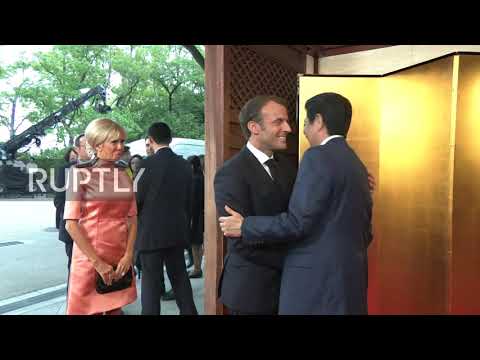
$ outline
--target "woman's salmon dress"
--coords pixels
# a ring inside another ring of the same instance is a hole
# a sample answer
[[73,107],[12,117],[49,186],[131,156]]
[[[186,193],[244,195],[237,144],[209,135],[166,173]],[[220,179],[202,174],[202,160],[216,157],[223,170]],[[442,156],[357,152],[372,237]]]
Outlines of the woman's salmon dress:
[[[116,167],[114,162],[98,160],[94,165],[82,168],[76,167],[72,168],[69,174],[67,193],[64,215],[64,219],[77,220],[82,231],[101,259],[112,266],[117,265],[125,253],[127,246],[128,230],[127,217],[137,216],[137,211],[135,197],[131,180],[124,169]],[[131,287],[126,289],[105,294],[96,293],[95,285],[96,271],[93,265],[75,243],[73,249],[67,303],[67,315],[89,315],[101,313],[120,308],[135,301],[137,297],[134,275]]]

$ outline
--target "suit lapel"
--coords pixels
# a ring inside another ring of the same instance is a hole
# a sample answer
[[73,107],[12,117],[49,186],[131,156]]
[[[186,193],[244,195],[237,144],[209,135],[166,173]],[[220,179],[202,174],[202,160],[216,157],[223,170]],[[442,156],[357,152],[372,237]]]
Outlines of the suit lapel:
[[287,184],[288,180],[285,174],[282,170],[282,164],[280,163],[278,167],[279,169],[280,177],[277,182],[272,179],[263,166],[258,160],[245,146],[242,150],[243,155],[248,168],[247,172],[258,189],[262,193],[269,193],[273,191],[277,191],[277,196],[280,196],[285,199],[285,195],[288,200],[290,195],[288,190],[288,186]]
[[272,178],[268,174],[263,166],[258,160],[245,146],[242,150],[247,165],[251,172],[252,178],[256,180],[259,184],[268,185],[272,185],[273,183]]

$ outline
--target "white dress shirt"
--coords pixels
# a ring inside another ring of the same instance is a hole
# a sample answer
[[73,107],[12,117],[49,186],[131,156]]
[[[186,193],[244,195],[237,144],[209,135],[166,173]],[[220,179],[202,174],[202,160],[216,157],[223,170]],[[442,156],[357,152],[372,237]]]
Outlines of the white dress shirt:
[[265,165],[265,162],[271,159],[273,159],[273,155],[271,156],[270,157],[254,146],[248,141],[246,145],[248,149],[262,165],[270,177],[273,179],[273,178],[270,172],[268,165]]
[[329,141],[334,138],[340,137],[344,137],[340,135],[333,135],[331,136],[330,136],[323,140],[321,144],[319,145],[325,145]]

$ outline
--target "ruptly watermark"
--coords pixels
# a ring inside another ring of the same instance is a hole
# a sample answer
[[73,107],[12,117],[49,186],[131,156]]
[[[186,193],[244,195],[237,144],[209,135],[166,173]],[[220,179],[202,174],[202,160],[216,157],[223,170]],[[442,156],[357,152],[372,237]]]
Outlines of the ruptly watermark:
[[[50,168],[48,172],[47,169],[31,167],[28,170],[28,191],[45,193],[50,192],[65,192],[68,194],[76,194],[87,186],[91,193],[109,195],[124,193],[137,192],[139,182],[145,170],[144,168],[140,168],[132,180],[125,170],[127,169],[103,167],[79,168],[74,167],[68,168]],[[65,174],[58,174],[61,170]]]

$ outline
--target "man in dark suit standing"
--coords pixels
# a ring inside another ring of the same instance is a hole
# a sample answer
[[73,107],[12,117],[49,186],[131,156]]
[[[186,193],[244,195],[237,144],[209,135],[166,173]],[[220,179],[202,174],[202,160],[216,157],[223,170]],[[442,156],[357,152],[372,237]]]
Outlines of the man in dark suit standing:
[[[371,225],[372,205],[367,170],[345,139],[350,126],[352,111],[350,102],[341,95],[333,93],[323,93],[308,100],[305,105],[307,113],[304,132],[312,147],[303,156],[287,212],[272,217],[260,216],[244,218],[227,206],[226,210],[233,216],[220,218],[221,228],[227,236],[242,236],[241,241],[246,244],[261,241],[273,244],[292,243],[285,260],[280,295],[279,314],[367,314],[367,288],[368,272],[367,249],[372,239]],[[241,208],[239,213],[248,216]]]
[[[287,135],[291,132],[286,103],[283,99],[273,96],[257,96],[246,103],[239,114],[241,130],[248,141],[244,148],[218,170],[214,182],[215,198],[217,210],[222,216],[226,214],[224,208],[227,203],[247,216],[262,215],[273,215],[286,210],[295,178],[296,171],[292,163],[285,158],[273,152],[287,148]],[[235,315],[251,314],[260,315],[272,315],[278,313],[278,304],[282,267],[286,249],[285,245],[269,245],[261,239],[254,243],[243,242],[234,238],[226,238],[228,248],[219,285],[219,296],[222,303]]]
[[148,131],[148,137],[154,154],[144,159],[141,166],[145,170],[138,181],[137,202],[139,224],[136,245],[136,249],[139,253],[142,269],[141,290],[142,315],[160,315],[160,299],[162,291],[162,276],[164,263],[175,294],[175,299],[181,315],[196,315],[197,311],[194,303],[192,289],[188,276],[184,258],[184,250],[187,245],[189,237],[189,227],[191,219],[191,198],[192,172],[190,164],[180,156],[176,155],[169,147],[172,137],[170,129],[166,123],[158,122],[151,125]]

